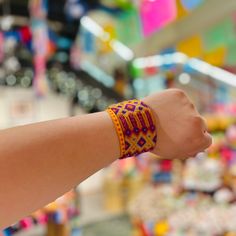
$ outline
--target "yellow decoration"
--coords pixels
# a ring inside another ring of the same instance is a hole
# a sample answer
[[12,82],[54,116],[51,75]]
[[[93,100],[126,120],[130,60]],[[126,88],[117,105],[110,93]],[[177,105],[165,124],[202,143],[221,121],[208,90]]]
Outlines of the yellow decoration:
[[110,24],[104,26],[104,30],[107,34],[108,35],[107,39],[106,39],[102,42],[102,46],[101,51],[105,53],[108,53],[112,51],[112,49],[110,45],[111,40],[115,39],[116,38],[116,34],[114,26]]
[[203,56],[203,59],[210,64],[214,65],[215,66],[220,66],[224,65],[226,54],[226,48],[222,47],[223,48],[218,48],[218,49],[212,52],[208,53]]
[[161,221],[160,221],[155,225],[154,230],[154,235],[157,236],[163,236],[167,235],[167,234],[169,230],[169,225],[167,221],[165,220]]
[[176,48],[178,52],[179,51],[182,52],[186,54],[190,57],[200,57],[203,51],[203,47],[201,37],[196,35],[183,41],[178,44]]
[[181,0],[178,0],[176,1],[177,5],[177,19],[181,18],[187,15],[188,13],[183,6],[181,2]]
[[236,233],[232,232],[230,232],[225,235],[226,236],[236,236]]

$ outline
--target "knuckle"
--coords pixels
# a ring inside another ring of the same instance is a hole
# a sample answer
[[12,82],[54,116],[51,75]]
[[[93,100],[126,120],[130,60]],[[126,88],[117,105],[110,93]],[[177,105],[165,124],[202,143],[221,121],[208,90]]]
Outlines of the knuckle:
[[203,124],[203,120],[202,117],[197,115],[198,116],[193,116],[192,119],[192,124],[196,127],[201,126]]
[[182,98],[187,96],[186,95],[184,91],[180,89],[174,89],[172,90],[173,94],[177,97],[178,97]]
[[190,102],[190,109],[195,110],[196,108],[194,104]]

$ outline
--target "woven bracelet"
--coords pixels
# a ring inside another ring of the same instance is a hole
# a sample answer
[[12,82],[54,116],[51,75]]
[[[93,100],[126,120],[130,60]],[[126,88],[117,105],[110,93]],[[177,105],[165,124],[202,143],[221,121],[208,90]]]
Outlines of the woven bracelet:
[[120,153],[121,159],[133,156],[136,156],[142,153],[147,152],[153,150],[156,145],[157,139],[157,132],[156,128],[155,121],[152,110],[142,101],[138,100],[131,100],[124,102],[120,103],[109,106],[107,110],[114,124],[117,134],[119,138],[120,146]]

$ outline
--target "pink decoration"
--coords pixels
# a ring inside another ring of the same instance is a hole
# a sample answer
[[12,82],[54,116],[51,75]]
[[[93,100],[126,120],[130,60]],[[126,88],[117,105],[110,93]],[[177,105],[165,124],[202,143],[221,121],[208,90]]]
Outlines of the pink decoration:
[[44,225],[47,223],[48,219],[47,215],[45,214],[43,214],[37,217],[37,219],[39,224]]
[[29,218],[26,218],[20,221],[20,224],[23,229],[28,229],[32,226],[33,222],[32,224],[32,220],[29,216]]
[[144,36],[148,36],[150,35],[159,29],[163,27],[175,19],[177,15],[177,10],[176,1],[174,0],[143,0],[142,5],[141,3],[140,13],[142,24],[143,32]]

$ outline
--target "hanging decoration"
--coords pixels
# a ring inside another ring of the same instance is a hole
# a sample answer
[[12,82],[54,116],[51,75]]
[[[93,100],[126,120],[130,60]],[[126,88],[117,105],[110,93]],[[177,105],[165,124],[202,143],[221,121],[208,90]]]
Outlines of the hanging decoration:
[[1,31],[0,33],[0,63],[2,63],[4,58],[4,35]]
[[221,47],[227,46],[228,45],[234,41],[236,41],[236,37],[235,28],[233,22],[231,18],[228,18],[214,26],[203,35],[204,45],[204,50],[208,52],[214,51],[215,50]]
[[181,52],[184,53],[190,57],[200,57],[202,55],[203,51],[202,39],[201,38],[199,35],[195,35],[177,44],[176,49]]
[[117,39],[128,46],[140,42],[142,38],[142,34],[141,30],[140,19],[139,14],[136,8],[130,8],[130,9],[123,12],[118,15],[117,20],[116,29]]
[[176,0],[177,10],[177,19],[179,19],[186,16],[187,14],[188,16],[188,12],[183,6],[181,0]]
[[192,10],[201,5],[204,1],[205,0],[181,0],[183,7],[187,10]]
[[31,0],[29,4],[30,9],[31,21],[31,25],[33,41],[34,61],[34,82],[33,82],[36,92],[37,96],[44,96],[47,90],[46,73],[46,61],[48,54],[48,41],[49,43],[48,34],[48,30],[46,22],[47,12],[47,0]]
[[101,46],[100,51],[103,53],[108,53],[112,52],[111,42],[110,44],[110,42],[116,38],[116,33],[114,25],[112,23],[108,23],[103,26],[105,27],[103,27],[105,32],[109,34],[109,40],[105,40],[101,42]]
[[123,8],[121,9],[127,10],[133,7],[133,1],[131,0],[116,0],[118,7]]
[[204,54],[203,57],[204,61],[205,61],[210,64],[216,66],[220,67],[224,64],[226,55],[226,48],[224,47],[220,47],[222,48],[219,48],[211,52]]
[[227,49],[226,62],[225,60],[226,64],[227,65],[236,65],[236,40],[235,42],[230,44]]
[[176,1],[174,0],[151,0],[153,1],[144,0],[141,4],[140,9],[140,13],[142,25],[143,33],[145,37],[149,36],[169,23],[176,19],[177,15],[177,10]]

